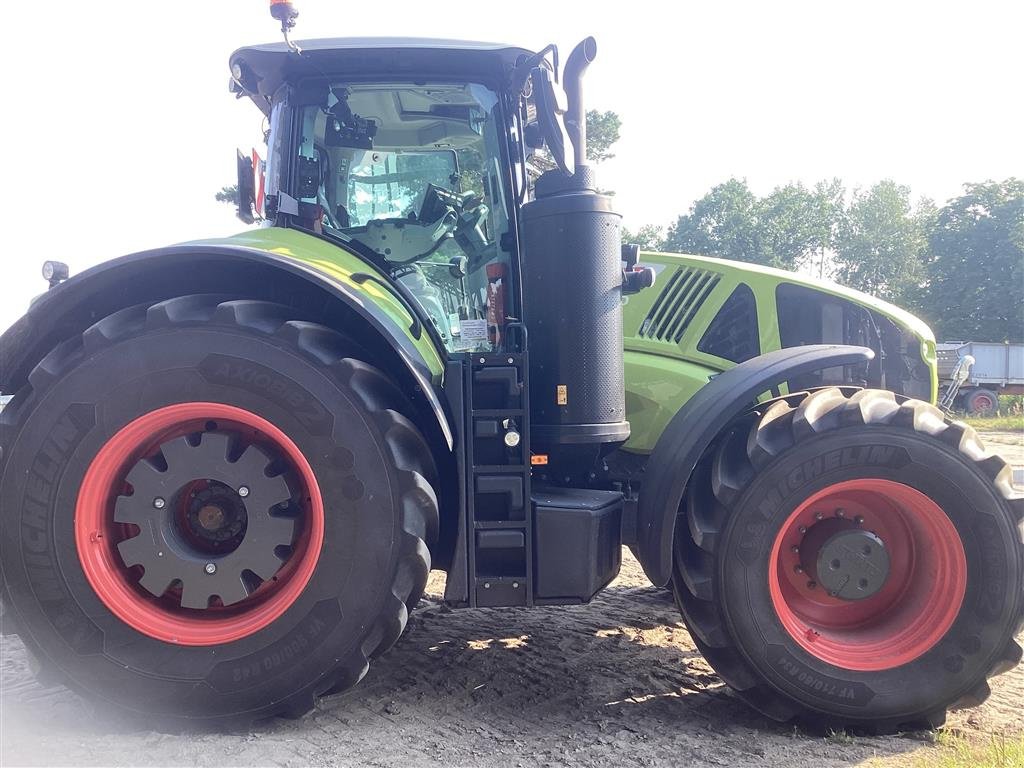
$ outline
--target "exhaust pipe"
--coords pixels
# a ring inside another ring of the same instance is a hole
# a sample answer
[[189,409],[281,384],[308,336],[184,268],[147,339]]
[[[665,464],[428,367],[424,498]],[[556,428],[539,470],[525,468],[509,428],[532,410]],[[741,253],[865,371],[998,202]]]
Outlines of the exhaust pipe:
[[595,38],[591,36],[581,41],[573,50],[566,61],[563,73],[563,86],[568,100],[568,111],[565,118],[566,129],[573,145],[575,166],[577,169],[586,164],[587,154],[586,112],[583,101],[582,80],[588,66],[596,59],[597,47]]

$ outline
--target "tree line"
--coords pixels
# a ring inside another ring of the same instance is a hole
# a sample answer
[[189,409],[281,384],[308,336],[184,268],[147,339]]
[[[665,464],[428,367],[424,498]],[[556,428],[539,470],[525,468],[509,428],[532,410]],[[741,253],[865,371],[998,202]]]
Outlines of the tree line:
[[761,198],[752,192],[745,180],[733,178],[714,187],[667,228],[649,225],[624,233],[624,240],[641,244],[646,249],[714,256],[804,272],[830,279],[898,304],[928,321],[940,340],[1024,341],[1024,179],[964,184],[963,193],[940,206],[925,198],[912,202],[910,187],[885,179],[866,189],[847,190],[839,179],[822,181],[810,187],[799,183],[780,186]]
[[[910,187],[885,179],[865,189],[848,190],[840,179],[823,180],[809,187],[797,182],[780,186],[764,197],[753,194],[745,180],[732,178],[714,187],[668,227],[646,225],[633,232],[624,229],[623,239],[648,249],[715,256],[804,272],[830,279],[895,303],[928,321],[940,340],[1024,341],[1024,180],[1012,177],[1005,180],[963,184],[963,193],[940,206],[926,197],[913,201]],[[593,163],[613,158],[612,147],[620,139],[621,121],[616,112],[587,111],[588,155]]]

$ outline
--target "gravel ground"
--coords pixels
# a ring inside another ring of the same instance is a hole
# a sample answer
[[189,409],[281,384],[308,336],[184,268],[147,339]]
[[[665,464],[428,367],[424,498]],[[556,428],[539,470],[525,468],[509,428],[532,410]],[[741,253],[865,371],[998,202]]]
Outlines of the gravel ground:
[[[808,734],[765,721],[733,698],[696,650],[666,591],[652,588],[626,550],[621,576],[588,606],[515,611],[507,609],[453,611],[439,604],[444,575],[436,572],[406,634],[353,692],[322,702],[313,713],[297,721],[274,720],[254,730],[229,733],[169,733],[133,729],[87,709],[75,695],[62,688],[45,689],[32,678],[20,640],[4,636],[0,645],[0,765],[225,765],[512,766],[669,765],[722,766],[851,766],[875,758],[871,765],[907,765],[936,748],[929,734],[872,737]],[[950,725],[969,738],[987,739],[989,734],[1024,735],[1024,666],[992,680],[993,695],[982,708],[951,714]],[[987,442],[997,450],[1021,448],[1010,460],[1024,465],[1020,435],[993,435]]]

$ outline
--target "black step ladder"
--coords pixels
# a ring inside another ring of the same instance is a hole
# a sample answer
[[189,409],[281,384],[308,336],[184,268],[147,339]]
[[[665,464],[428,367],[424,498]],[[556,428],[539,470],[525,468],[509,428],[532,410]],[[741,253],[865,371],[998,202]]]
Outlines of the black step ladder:
[[464,482],[468,555],[468,604],[473,607],[528,606],[533,604],[533,541],[530,478],[528,373],[525,354],[516,352],[469,354],[463,367],[463,422],[465,451]]

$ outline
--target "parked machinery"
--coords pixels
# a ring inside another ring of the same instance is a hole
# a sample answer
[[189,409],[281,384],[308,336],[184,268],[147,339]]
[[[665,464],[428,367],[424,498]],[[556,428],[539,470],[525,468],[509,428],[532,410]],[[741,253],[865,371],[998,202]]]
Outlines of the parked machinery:
[[[934,400],[934,346],[928,329],[897,310],[826,290],[813,338],[800,338],[800,296],[783,302],[778,316],[763,311],[773,292],[812,290],[774,274],[685,257],[652,255],[644,268],[633,249],[620,250],[619,220],[587,165],[582,78],[597,49],[588,37],[559,69],[553,46],[538,53],[501,45],[382,38],[315,40],[241,48],[231,56],[232,88],[265,113],[269,126],[263,227],[229,238],[171,246],[116,259],[55,284],[0,340],[0,389],[14,398],[0,413],[0,557],[5,630],[19,632],[40,673],[125,712],[219,724],[308,711],[318,696],[347,689],[399,637],[433,567],[448,571],[445,601],[455,607],[585,603],[617,575],[622,544],[630,545],[654,585],[670,585],[696,644],[737,695],[771,718],[887,731],[940,723],[947,708],[984,701],[988,677],[1016,665],[1024,599],[1023,503],[1002,460],[984,453],[975,432],[917,397]],[[528,155],[543,143],[559,166],[531,182]],[[242,214],[253,217],[254,184],[241,175]],[[272,3],[287,30],[294,19],[290,3]]]

